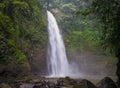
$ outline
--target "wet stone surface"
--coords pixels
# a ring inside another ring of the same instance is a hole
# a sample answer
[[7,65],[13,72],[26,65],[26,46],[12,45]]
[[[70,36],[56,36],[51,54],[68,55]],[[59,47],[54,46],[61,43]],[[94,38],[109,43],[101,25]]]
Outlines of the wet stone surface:
[[96,84],[98,85],[95,85],[91,82],[85,79],[72,79],[68,77],[64,78],[40,78],[30,79],[25,81],[25,80],[23,81],[19,81],[15,83],[11,84],[7,83],[0,83],[0,88],[117,88],[116,84],[113,80],[108,77],[106,77],[103,79],[98,83]]
[[23,84],[19,87],[22,88],[96,88],[98,87],[94,87],[96,86],[89,81],[87,80],[80,80],[82,79],[78,80],[77,78],[77,80],[69,78],[70,77],[65,77],[67,78],[61,78],[54,80],[56,79],[51,80],[53,79],[48,80],[50,79],[46,80],[41,80],[40,82],[36,82],[33,86],[33,84]]

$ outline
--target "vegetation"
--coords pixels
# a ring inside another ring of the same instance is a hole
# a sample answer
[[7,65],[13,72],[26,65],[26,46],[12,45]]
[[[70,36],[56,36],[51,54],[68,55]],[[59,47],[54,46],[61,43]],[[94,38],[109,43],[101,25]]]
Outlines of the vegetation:
[[96,15],[100,20],[100,21],[103,25],[102,35],[101,39],[102,41],[102,45],[105,49],[110,50],[110,52],[114,53],[118,59],[117,70],[118,81],[120,82],[120,41],[119,43],[120,39],[120,29],[119,31],[120,27],[119,25],[120,21],[120,4],[119,0],[109,0],[111,1],[106,0],[102,1],[98,0],[93,0],[92,7],[93,10]]
[[36,3],[38,3],[34,0],[24,0],[26,1],[18,0],[4,0],[0,1],[0,62],[3,61],[13,61],[17,63],[21,63],[23,61],[27,58],[29,58],[30,54],[32,53],[35,48],[41,48],[45,47],[46,33],[44,29],[45,29],[46,22],[45,17],[43,14],[43,12]]

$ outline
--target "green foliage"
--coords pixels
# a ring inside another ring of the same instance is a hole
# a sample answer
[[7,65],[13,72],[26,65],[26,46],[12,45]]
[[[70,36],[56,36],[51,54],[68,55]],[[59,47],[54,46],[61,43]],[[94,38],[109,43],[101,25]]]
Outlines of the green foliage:
[[1,11],[0,14],[0,27],[1,25],[0,30],[1,31],[5,32],[3,33],[7,35],[5,36],[11,35],[8,37],[12,37],[13,36],[14,28],[13,29],[11,21],[9,17],[4,15]]
[[15,7],[19,7],[28,8],[28,4],[25,2],[17,1],[13,1],[12,3]]
[[92,5],[94,12],[96,15],[100,20],[103,25],[102,36],[101,38],[103,47],[106,49],[110,49],[108,50],[115,52],[117,54],[119,53],[120,49],[120,41],[119,43],[120,39],[120,35],[119,37],[120,33],[120,29],[119,31],[120,27],[119,25],[120,21],[120,4],[119,0],[108,0],[110,1],[106,0],[102,1],[98,0],[94,0]]
[[2,10],[5,6],[3,3],[0,3],[0,10]]
[[66,3],[68,4],[63,4],[61,8],[62,10],[63,8],[64,12],[72,12],[76,11],[76,6],[72,3]]
[[16,49],[14,53],[12,58],[15,63],[22,63],[24,60],[25,62],[26,56],[18,49]]
[[3,36],[5,35],[1,34],[0,35],[0,60],[5,60],[5,59],[7,55],[7,50],[8,48],[5,40]]
[[45,17],[41,11],[42,11],[37,4],[38,3],[34,0],[13,0],[11,1],[7,0],[3,0],[5,1],[0,1],[0,62],[3,61],[12,61],[16,63],[22,63],[26,58],[30,58],[31,52],[38,48],[43,48],[45,45],[46,35],[46,31],[44,31],[46,24]]
[[84,10],[78,11],[77,10],[76,15],[84,15],[85,16],[89,15],[92,11],[92,9],[86,9]]
[[[101,28],[101,26],[98,22],[98,20],[94,19],[94,17],[90,14],[89,13],[93,12],[93,8],[92,10],[90,6],[91,5],[91,1],[89,0],[68,0],[70,1],[65,0],[63,1],[61,1],[59,6],[58,9],[58,14],[54,14],[59,16],[56,17],[58,17],[57,19],[59,23],[60,28],[61,28],[64,35],[64,38],[66,46],[68,51],[71,50],[78,50],[82,51],[87,50],[85,51],[90,50],[96,52],[94,51],[98,51],[99,45],[99,40],[100,34],[99,32]],[[88,9],[89,7],[90,9],[90,10]]]
[[99,46],[98,47],[99,43],[99,32],[96,30],[93,31],[88,28],[87,28],[82,31],[75,31],[68,33],[70,34],[65,36],[65,40],[68,50],[71,49],[69,50],[73,49],[71,50],[76,49],[82,51],[88,50],[92,51],[96,51],[97,50]]

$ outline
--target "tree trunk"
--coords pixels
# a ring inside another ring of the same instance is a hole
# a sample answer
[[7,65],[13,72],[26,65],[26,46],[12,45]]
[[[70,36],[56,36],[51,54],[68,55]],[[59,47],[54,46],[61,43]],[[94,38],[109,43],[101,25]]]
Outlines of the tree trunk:
[[116,56],[118,58],[117,69],[116,73],[118,78],[118,82],[117,80],[119,88],[120,86],[120,53],[117,53]]

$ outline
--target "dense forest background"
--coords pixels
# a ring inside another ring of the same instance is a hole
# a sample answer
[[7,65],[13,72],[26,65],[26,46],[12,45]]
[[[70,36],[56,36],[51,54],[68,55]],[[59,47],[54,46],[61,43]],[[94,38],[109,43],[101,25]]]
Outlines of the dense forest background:
[[[115,65],[117,61],[115,57],[115,55],[119,56],[119,33],[118,29],[119,21],[119,7],[120,9],[119,3],[120,5],[119,0],[104,1],[94,0],[38,0],[0,0],[0,66],[0,73],[2,76],[6,76],[10,72],[18,76],[18,73],[22,71],[24,74],[24,71],[32,70],[34,72],[45,74],[47,73],[46,66],[46,60],[47,38],[47,22],[46,9],[50,10],[55,16],[59,25],[62,34],[65,42],[66,49],[68,56],[68,57],[72,64],[75,64],[71,62],[77,62],[78,65],[79,63],[79,70],[84,71],[88,73],[94,73],[93,70],[97,71],[95,73],[107,75],[110,74],[111,71],[116,70]],[[30,67],[28,66],[30,63]],[[110,68],[112,69],[107,69]],[[5,73],[7,74],[2,74]]]

